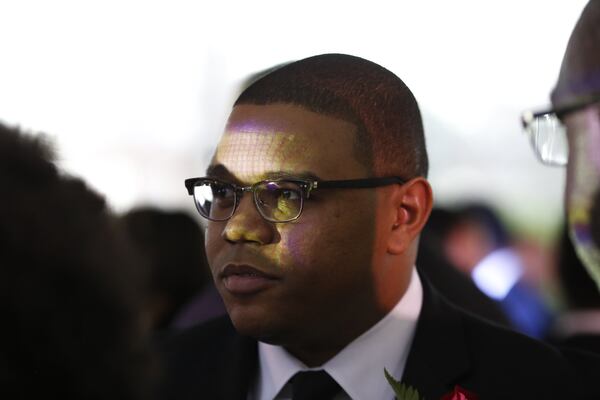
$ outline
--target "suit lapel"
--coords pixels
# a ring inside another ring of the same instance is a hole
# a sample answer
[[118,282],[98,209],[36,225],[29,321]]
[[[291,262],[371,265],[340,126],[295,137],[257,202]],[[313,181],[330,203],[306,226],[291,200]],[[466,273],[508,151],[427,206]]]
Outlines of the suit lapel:
[[408,358],[402,382],[418,389],[420,396],[429,399],[435,399],[452,390],[458,379],[468,371],[469,363],[466,342],[460,314],[440,296],[421,274],[421,280],[423,284],[423,304],[417,325],[415,335]]
[[255,380],[258,366],[258,349],[257,342],[250,338],[236,335],[232,342],[223,355],[224,363],[220,366],[219,377],[219,393],[221,399],[228,400],[246,400]]

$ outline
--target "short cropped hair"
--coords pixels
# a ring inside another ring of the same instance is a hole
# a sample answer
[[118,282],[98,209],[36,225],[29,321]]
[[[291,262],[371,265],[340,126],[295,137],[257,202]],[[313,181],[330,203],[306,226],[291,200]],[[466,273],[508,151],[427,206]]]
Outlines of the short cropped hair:
[[421,116],[418,105],[411,91],[395,74],[375,63],[358,57],[341,54],[324,54],[289,63],[257,80],[241,93],[234,105],[250,104],[261,105],[280,103],[300,106],[314,112],[348,121],[357,125],[356,156],[371,172],[379,176],[398,175],[407,178],[428,175],[428,160]]

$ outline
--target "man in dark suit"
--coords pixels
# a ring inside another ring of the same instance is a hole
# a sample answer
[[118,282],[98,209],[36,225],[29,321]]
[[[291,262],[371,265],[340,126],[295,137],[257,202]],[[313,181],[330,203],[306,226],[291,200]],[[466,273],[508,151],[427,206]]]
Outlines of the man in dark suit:
[[412,93],[395,74],[365,59],[329,53],[282,66],[253,83],[238,97],[205,178],[191,178],[185,182],[200,214],[209,220],[206,236],[207,257],[218,289],[224,300],[229,317],[188,331],[163,343],[167,373],[163,397],[181,399],[393,399],[394,393],[384,376],[384,367],[395,378],[417,389],[421,397],[435,400],[454,390],[473,398],[470,392],[482,398],[577,398],[579,389],[570,367],[559,353],[544,344],[485,322],[449,304],[414,269],[419,236],[432,208],[432,192],[427,179],[428,162],[420,113]]

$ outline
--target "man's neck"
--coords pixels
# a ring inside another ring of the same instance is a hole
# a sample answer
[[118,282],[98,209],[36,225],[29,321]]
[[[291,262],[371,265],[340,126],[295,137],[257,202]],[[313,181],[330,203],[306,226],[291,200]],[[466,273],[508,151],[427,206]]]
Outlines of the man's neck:
[[[332,326],[330,332],[315,332],[310,340],[295,344],[286,344],[282,346],[291,354],[307,366],[311,368],[321,366],[340,352],[349,344],[357,338],[369,330],[389,313],[393,307],[380,307],[382,308],[367,310],[355,310],[357,313],[349,313],[342,319]],[[368,316],[368,318],[358,319],[358,315]]]
[[318,367],[324,364],[342,350],[344,346],[337,348],[330,348],[319,350],[313,349],[306,351],[306,349],[302,349],[298,351],[293,348],[285,347],[288,352],[310,368]]
[[389,313],[398,303],[405,293],[410,283],[414,267],[394,271],[391,275],[383,275],[379,278],[395,282],[395,285],[381,285],[377,287],[386,287],[390,290],[375,293],[371,292],[363,295],[362,301],[353,302],[362,306],[351,309],[341,310],[335,317],[335,323],[324,324],[322,328],[328,331],[312,332],[305,332],[297,338],[302,341],[282,345],[288,352],[309,367],[317,367],[322,365],[344,349],[349,344],[361,335],[369,330]]
[[[331,327],[331,331],[327,332],[323,331],[313,333],[309,339],[304,335],[302,342],[297,342],[293,344],[284,344],[283,347],[292,355],[309,367],[317,367],[322,365],[341,351],[350,343],[373,326],[387,314],[390,310],[384,309],[372,310],[361,310],[353,315],[347,315],[343,320],[339,320]],[[371,318],[359,320],[355,315],[367,315]]]

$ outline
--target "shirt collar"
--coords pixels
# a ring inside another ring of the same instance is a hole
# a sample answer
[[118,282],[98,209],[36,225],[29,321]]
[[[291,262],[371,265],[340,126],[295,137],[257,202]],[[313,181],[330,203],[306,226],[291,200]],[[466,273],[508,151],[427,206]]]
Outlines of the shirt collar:
[[[312,369],[324,369],[335,379],[351,398],[356,400],[379,399],[394,399],[394,393],[384,377],[384,367],[398,380],[402,376],[414,334],[418,317],[421,311],[423,294],[421,282],[415,268],[413,267],[410,283],[404,295],[397,304],[386,316],[364,333],[353,341],[340,352],[321,367]],[[310,369],[280,346],[271,345],[259,342],[259,372],[254,399],[259,400],[271,400],[276,396],[296,372]]]

